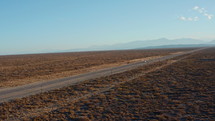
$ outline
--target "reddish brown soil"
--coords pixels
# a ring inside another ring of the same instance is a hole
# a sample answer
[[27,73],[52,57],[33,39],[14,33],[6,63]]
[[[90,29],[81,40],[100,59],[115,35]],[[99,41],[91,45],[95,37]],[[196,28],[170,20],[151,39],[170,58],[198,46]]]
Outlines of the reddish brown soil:
[[66,77],[81,73],[88,72],[97,69],[99,69],[111,66],[117,66],[117,64],[122,64],[122,62],[129,62],[133,60],[136,60],[148,57],[159,56],[167,55],[167,54],[184,51],[191,50],[189,49],[164,49],[160,50],[138,50],[116,51],[90,52],[65,53],[51,54],[46,54],[24,55],[4,56],[0,56],[0,87],[15,86],[30,83],[37,81],[41,81],[54,79]]
[[[215,54],[215,48],[211,48],[203,51],[177,62],[173,60],[169,61],[175,63],[171,65],[147,74],[126,82],[125,81],[139,74],[142,74],[151,69],[159,67],[169,62],[168,61],[145,66],[123,73],[93,80],[88,80],[77,85],[68,87],[53,91],[32,96],[6,103],[0,104],[0,119],[6,119],[39,120],[116,120],[214,120],[215,111],[214,108],[215,106],[214,101],[215,97],[214,93],[215,85]],[[112,85],[119,82],[125,82],[115,86],[106,91],[98,93],[93,93],[95,92],[111,86]],[[92,93],[96,95],[86,96]]]

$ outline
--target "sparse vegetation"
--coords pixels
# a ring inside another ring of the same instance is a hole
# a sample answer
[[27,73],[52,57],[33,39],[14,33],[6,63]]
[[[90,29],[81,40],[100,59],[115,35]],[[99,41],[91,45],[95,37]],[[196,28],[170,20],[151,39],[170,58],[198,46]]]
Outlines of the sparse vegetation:
[[4,56],[0,56],[0,87],[4,87],[21,85],[38,81],[54,79],[61,78],[85,72],[88,72],[97,69],[113,66],[117,66],[124,63],[128,63],[133,60],[138,59],[149,57],[166,55],[172,53],[190,50],[191,49],[165,49],[159,50],[138,50],[116,51],[90,52],[69,53],[49,54],[25,55]]
[[[208,59],[212,60],[215,58],[214,51],[215,53],[215,48],[211,48],[197,53],[177,62],[174,59],[149,65],[145,66],[129,71],[123,73],[91,80],[87,80],[77,85],[64,88],[32,96],[1,104],[0,107],[0,119],[4,120],[8,120],[12,119],[17,120],[215,120],[214,100],[215,96],[214,94],[215,84],[214,80],[215,78],[214,71],[215,73],[215,61],[204,61],[204,59]],[[156,66],[159,70],[153,70]],[[175,62],[174,64],[168,65],[171,62]],[[163,67],[160,69],[157,67]],[[147,71],[148,73],[144,75]],[[166,67],[162,66],[167,65]]]

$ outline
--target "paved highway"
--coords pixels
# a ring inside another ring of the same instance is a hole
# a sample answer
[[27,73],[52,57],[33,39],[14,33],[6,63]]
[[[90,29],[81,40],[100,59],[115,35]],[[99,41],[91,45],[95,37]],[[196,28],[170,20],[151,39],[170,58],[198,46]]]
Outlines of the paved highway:
[[92,72],[82,74],[69,77],[60,79],[42,82],[38,82],[20,86],[2,89],[0,89],[0,103],[3,102],[9,101],[18,98],[20,98],[48,91],[76,84],[86,80],[93,79],[101,77],[108,76],[114,74],[121,73],[126,71],[131,70],[140,66],[144,66],[144,65],[153,63],[157,62],[162,61],[187,54],[189,54],[206,48],[201,48],[199,49],[198,49],[182,53],[172,55],[168,55],[163,57],[158,58],[149,60],[147,62],[141,61],[143,62],[137,62],[121,66],[110,68],[108,68]]

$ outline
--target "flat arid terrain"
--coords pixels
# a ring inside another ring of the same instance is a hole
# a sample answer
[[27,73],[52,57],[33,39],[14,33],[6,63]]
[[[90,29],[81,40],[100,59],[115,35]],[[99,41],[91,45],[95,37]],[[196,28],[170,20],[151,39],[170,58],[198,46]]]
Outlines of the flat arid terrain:
[[[0,104],[0,120],[57,120],[73,120],[77,121],[100,120],[180,120],[215,120],[215,74],[215,48],[206,48],[196,51],[171,58],[167,58],[162,60],[146,64],[124,72],[88,80],[83,81],[74,85],[69,86],[37,94],[6,102]],[[83,69],[109,64],[113,64],[112,67],[144,60],[150,56],[152,60],[164,56],[178,54],[198,48],[191,48],[189,49],[173,49],[151,50],[120,51],[73,53],[38,55],[4,56],[0,57],[1,67],[1,83],[12,81],[19,81],[22,83],[29,78],[36,79],[39,77],[47,76],[64,72],[76,70],[80,73],[84,73]],[[17,71],[17,76],[11,76]],[[76,61],[77,57],[81,59]],[[64,77],[69,76],[65,74]],[[56,79],[51,77],[49,79]],[[119,65],[113,65],[117,63]],[[23,72],[25,67],[25,72]]]
[[215,0],[134,0],[24,0],[0,0],[0,117],[0,121],[215,121],[215,6]]
[[104,68],[117,66],[122,65],[129,63],[146,60],[159,57],[170,54],[191,50],[192,49],[159,49],[155,50],[138,50],[116,51],[112,51],[90,52],[83,52],[69,53],[47,54],[21,55],[0,56],[0,87],[8,87],[22,85],[34,82],[56,79],[66,77],[96,70]]

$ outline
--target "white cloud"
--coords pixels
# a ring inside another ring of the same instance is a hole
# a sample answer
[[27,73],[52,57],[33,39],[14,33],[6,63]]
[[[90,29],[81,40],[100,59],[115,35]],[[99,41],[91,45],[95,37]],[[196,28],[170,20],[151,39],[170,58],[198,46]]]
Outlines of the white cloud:
[[192,9],[197,10],[200,8],[197,6],[196,6]]
[[188,17],[180,16],[179,19],[183,21],[198,21],[200,19],[196,16],[197,17]]
[[202,8],[198,6],[194,6],[193,9],[193,10],[197,11],[201,14],[206,17],[210,20],[212,19],[214,15],[213,14],[209,14],[207,10],[204,8]]
[[204,16],[205,16],[210,20],[214,17],[212,16],[214,15],[205,13]]
[[186,17],[182,16],[178,18],[181,20],[186,21],[188,19]]

